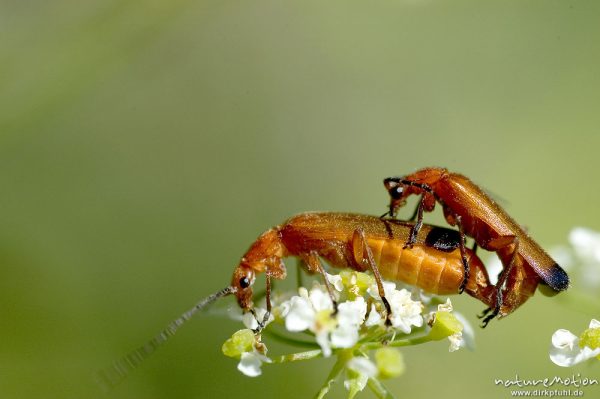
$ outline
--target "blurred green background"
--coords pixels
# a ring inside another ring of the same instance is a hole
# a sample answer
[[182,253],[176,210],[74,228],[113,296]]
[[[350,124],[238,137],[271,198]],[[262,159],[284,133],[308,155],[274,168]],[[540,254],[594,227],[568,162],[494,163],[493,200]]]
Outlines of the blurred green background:
[[[498,196],[509,212],[546,248],[565,243],[572,226],[600,227],[598,171],[600,167],[600,3],[596,1],[286,1],[27,1],[3,0],[0,7],[0,398],[198,398],[213,397],[268,398],[279,392],[290,398],[312,397],[332,365],[331,359],[267,368],[259,379],[246,378],[236,370],[236,362],[221,355],[220,345],[241,325],[217,314],[200,314],[110,394],[104,394],[93,381],[91,373],[142,343],[202,297],[225,286],[239,257],[262,231],[296,213],[309,210],[352,211],[380,215],[388,202],[381,179],[436,164],[466,174]],[[537,295],[518,312],[477,332],[477,350],[448,354],[447,342],[404,349],[408,371],[388,385],[401,397],[510,397],[509,390],[494,386],[493,378],[569,376],[573,372],[598,379],[599,367],[557,368],[547,358],[550,336],[558,327],[583,331],[593,314],[563,305],[560,299]],[[454,305],[475,324],[482,304],[460,296]],[[345,397],[341,382],[331,397]],[[425,220],[442,223],[439,211]],[[588,396],[600,390],[594,386],[585,391]]]

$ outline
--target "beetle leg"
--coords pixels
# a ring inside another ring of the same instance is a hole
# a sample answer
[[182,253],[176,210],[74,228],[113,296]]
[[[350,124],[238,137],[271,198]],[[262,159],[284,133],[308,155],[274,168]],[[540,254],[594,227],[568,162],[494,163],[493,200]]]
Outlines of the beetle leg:
[[266,304],[267,310],[263,318],[262,324],[265,326],[270,316],[272,308],[271,297],[271,277],[269,273],[267,271],[266,276]]
[[380,272],[375,262],[373,254],[370,247],[368,246],[364,230],[359,228],[354,231],[352,243],[354,247],[353,250],[356,262],[363,266],[367,263],[367,266],[372,270],[378,289],[378,293],[386,309],[387,314],[386,321],[386,325],[391,326],[391,307],[386,297]]
[[423,224],[423,215],[425,195],[424,193],[421,198],[413,215],[410,220],[414,221],[416,217],[416,222],[411,229],[408,241],[407,241],[403,247],[403,249],[412,248],[415,242],[416,242],[416,238]]
[[478,318],[481,319],[485,317],[491,310],[492,312],[492,308],[489,307],[487,308],[486,309],[482,311],[482,313],[477,315]]
[[263,330],[266,325],[271,314],[272,307],[271,296],[271,276],[269,272],[265,273],[266,279],[266,290],[265,294],[266,306],[266,313],[260,321],[253,307],[250,310],[251,314],[253,315],[258,325],[258,327],[252,331],[256,334],[259,334]]
[[330,282],[327,278],[325,271],[322,265],[319,257],[316,251],[312,250],[307,254],[302,256],[308,268],[309,272],[314,273],[318,273],[322,275],[325,285],[331,300],[334,307],[334,316],[338,311],[338,305],[334,295],[333,289]]
[[462,224],[462,218],[460,215],[456,215],[455,219],[459,230],[460,239],[459,243],[459,247],[462,261],[464,269],[464,277],[459,290],[459,294],[463,292],[466,286],[467,282],[469,278],[470,270],[470,266],[466,254],[466,250],[465,246],[466,242],[466,236],[465,236]]
[[514,266],[517,259],[519,245],[519,241],[518,237],[514,236],[515,237],[504,237],[503,240],[511,238],[511,242],[513,246],[512,250],[507,253],[511,255],[509,263],[504,268],[500,274],[496,285],[497,291],[496,305],[491,313],[484,318],[482,325],[483,328],[485,328],[489,322],[499,314],[503,301],[504,297],[503,288],[507,280],[510,273]]

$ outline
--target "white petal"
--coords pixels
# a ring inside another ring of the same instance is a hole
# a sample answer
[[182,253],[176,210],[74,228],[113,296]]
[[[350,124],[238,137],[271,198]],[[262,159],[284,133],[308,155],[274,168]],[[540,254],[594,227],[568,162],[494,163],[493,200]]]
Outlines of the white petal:
[[328,310],[333,309],[333,304],[328,294],[319,288],[314,288],[310,290],[309,297],[311,303],[315,311]]
[[299,291],[299,296],[308,300],[309,300],[309,296],[308,291],[305,287],[301,287],[297,290]]
[[261,375],[261,366],[263,362],[270,362],[270,359],[266,358],[266,357],[255,352],[245,352],[241,354],[241,359],[237,366],[238,370],[247,376],[251,377],[255,377]]
[[593,319],[590,321],[589,328],[592,329],[600,328],[600,321],[596,320],[597,319]]
[[279,310],[279,315],[284,318],[287,316],[291,307],[291,301],[288,300],[283,302],[278,306]]
[[346,380],[344,382],[344,386],[349,392],[352,389],[354,384],[359,391],[363,391],[366,386],[369,378],[368,376],[360,374],[357,378]]
[[328,338],[328,332],[321,332],[316,334],[315,339],[316,337],[316,341],[320,346],[324,357],[329,357],[332,353],[331,349],[331,345]]
[[[395,291],[396,285],[396,284],[389,282],[385,281],[381,281],[384,289],[385,296],[388,297]],[[381,299],[379,295],[378,287],[377,284],[372,284],[367,290],[367,291],[370,295],[372,297],[376,299]]]
[[552,344],[554,348],[562,349],[567,348],[570,350],[577,346],[578,337],[573,334],[569,331],[564,329],[558,329],[552,336]]
[[347,368],[352,370],[362,375],[366,376],[370,378],[377,376],[377,368],[375,364],[369,359],[365,357],[353,357],[347,364]]
[[463,344],[462,332],[458,332],[450,336],[448,336],[448,338],[450,342],[449,352],[453,352],[459,349]]
[[333,275],[326,273],[326,277],[328,281],[332,284],[335,289],[340,292],[343,291],[344,286],[343,285],[342,278],[339,274],[337,275]]
[[600,348],[594,349],[593,351],[590,347],[585,347],[582,349],[576,347],[572,349],[566,348],[560,348],[552,347],[550,350],[550,359],[556,364],[562,367],[569,367],[582,362],[589,359],[600,355]]
[[475,350],[475,333],[473,328],[469,321],[459,312],[453,312],[454,315],[463,326],[462,335],[462,342],[461,346],[463,346],[470,350]]
[[438,305],[438,311],[441,311],[452,312],[453,308],[450,298],[447,298],[446,302],[443,304]]
[[366,313],[366,303],[363,297],[359,297],[352,301],[347,301],[342,303],[338,305],[338,312],[337,319],[340,326],[344,326],[349,325],[358,327],[364,320]]
[[316,314],[309,301],[302,297],[292,297],[290,301],[290,309],[285,320],[286,330],[294,332],[299,331],[303,331],[313,326]]
[[376,308],[374,304],[371,305],[371,310],[367,319],[364,324],[365,324],[365,326],[369,327],[381,324],[383,320],[382,316],[379,313],[376,309]]
[[334,330],[331,334],[331,343],[333,347],[340,348],[348,348],[354,346],[357,342],[359,337],[358,328],[350,326],[348,327],[339,327]]

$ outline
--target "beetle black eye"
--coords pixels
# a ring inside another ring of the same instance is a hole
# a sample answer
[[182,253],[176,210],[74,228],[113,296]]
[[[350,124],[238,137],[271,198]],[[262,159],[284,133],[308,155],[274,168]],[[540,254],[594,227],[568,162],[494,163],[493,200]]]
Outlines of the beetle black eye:
[[250,280],[246,277],[244,277],[239,280],[240,287],[244,289],[249,287],[250,285]]
[[400,185],[390,189],[390,195],[391,195],[393,199],[398,199],[402,197],[403,191],[403,186]]

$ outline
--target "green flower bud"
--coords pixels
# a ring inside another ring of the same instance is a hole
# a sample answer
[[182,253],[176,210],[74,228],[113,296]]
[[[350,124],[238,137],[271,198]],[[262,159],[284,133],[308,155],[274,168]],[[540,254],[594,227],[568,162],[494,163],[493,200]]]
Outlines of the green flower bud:
[[[600,328],[587,328],[581,335],[579,341],[579,346],[582,348],[586,346],[592,348],[590,349],[595,349],[600,347]],[[600,355],[598,358],[600,359]]]
[[441,340],[462,331],[463,330],[463,326],[460,322],[452,313],[444,311],[436,312],[432,328],[428,336],[433,340]]
[[222,351],[224,355],[229,357],[236,358],[240,358],[242,353],[247,352],[251,352],[255,341],[255,337],[253,331],[249,329],[245,329],[235,332],[222,346]]
[[378,371],[379,377],[384,378],[392,378],[400,376],[405,370],[405,366],[402,354],[399,350],[389,347],[384,347],[376,351],[374,355],[375,361]]
[[350,300],[352,300],[359,296],[363,296],[369,287],[375,283],[375,281],[373,277],[365,273],[345,270],[339,273],[341,277],[343,285],[346,287],[349,294],[348,296]]

